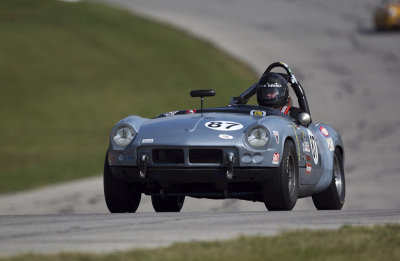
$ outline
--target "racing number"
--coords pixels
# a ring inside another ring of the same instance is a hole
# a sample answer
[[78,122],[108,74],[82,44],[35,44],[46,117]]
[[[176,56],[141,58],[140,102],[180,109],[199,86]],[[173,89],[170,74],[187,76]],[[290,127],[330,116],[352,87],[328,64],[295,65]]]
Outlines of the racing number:
[[228,129],[229,129],[234,126],[239,125],[238,123],[228,123],[226,124],[231,124],[225,128]]
[[221,127],[222,123],[223,122],[210,122],[209,126],[208,124],[207,126],[211,128],[217,128]]
[[316,143],[315,138],[316,137],[312,136],[309,138],[311,139],[312,147],[312,152],[314,160],[314,163],[315,161],[317,165],[318,161],[318,154],[317,147]]
[[310,143],[313,156],[314,162],[316,164],[318,164],[318,147],[317,143],[313,134],[310,130],[307,130],[309,135]]
[[238,130],[243,128],[243,125],[239,123],[227,121],[212,121],[210,122],[206,122],[205,125],[208,128],[221,131],[233,131]]
[[[210,122],[209,126],[208,124],[207,126],[211,128],[219,128],[221,127],[223,123],[221,122]],[[229,122],[224,125],[226,126],[225,129],[229,129],[234,126],[239,125],[241,125],[237,123],[233,123]]]

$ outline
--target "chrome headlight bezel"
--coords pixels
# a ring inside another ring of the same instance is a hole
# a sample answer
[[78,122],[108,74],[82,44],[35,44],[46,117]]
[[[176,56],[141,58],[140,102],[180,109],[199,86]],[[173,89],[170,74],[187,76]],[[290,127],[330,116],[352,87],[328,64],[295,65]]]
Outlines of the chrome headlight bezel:
[[[270,139],[270,135],[269,130],[264,126],[259,124],[255,124],[247,129],[245,139],[247,144],[252,148],[257,149],[261,149],[265,148],[268,144]],[[251,140],[250,139],[251,137],[255,137]],[[253,140],[256,139],[258,140]]]
[[124,123],[125,124],[120,124],[114,128],[111,134],[111,139],[113,143],[119,147],[124,148],[125,148],[132,143],[137,133],[134,127],[128,124]]

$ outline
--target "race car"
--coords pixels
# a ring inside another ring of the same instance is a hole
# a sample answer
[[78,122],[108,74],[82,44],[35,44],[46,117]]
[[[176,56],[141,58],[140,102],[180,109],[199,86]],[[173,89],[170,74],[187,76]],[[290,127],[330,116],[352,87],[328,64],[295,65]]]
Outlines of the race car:
[[201,98],[201,109],[184,110],[168,112],[149,119],[133,115],[119,121],[112,129],[104,165],[104,190],[107,207],[111,213],[134,213],[139,206],[142,194],[150,196],[155,212],[180,212],[186,197],[217,199],[231,198],[259,202],[263,202],[269,211],[292,210],[299,198],[312,197],[315,207],[319,210],[340,210],[345,202],[344,149],[343,142],[339,134],[331,127],[322,123],[313,124],[304,90],[290,69],[286,64],[278,62],[270,65],[263,74],[267,74],[276,68],[283,68],[286,73],[279,73],[288,80],[296,95],[301,112],[297,118],[292,118],[278,110],[263,106],[247,105],[248,101],[257,91],[257,84],[253,85],[237,97],[232,97],[229,106],[203,109],[203,98],[216,95],[214,90],[194,90],[190,92],[191,96]]
[[396,29],[400,29],[400,1],[394,1],[382,0],[384,1],[380,1],[378,6],[375,10],[374,12],[374,16],[375,28],[378,30]]

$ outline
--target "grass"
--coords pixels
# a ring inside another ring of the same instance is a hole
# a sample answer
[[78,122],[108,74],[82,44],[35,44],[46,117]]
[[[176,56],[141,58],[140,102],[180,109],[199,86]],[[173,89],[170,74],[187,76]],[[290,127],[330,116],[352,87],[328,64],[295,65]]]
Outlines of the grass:
[[81,253],[63,253],[52,255],[30,254],[9,257],[0,259],[2,261],[17,261],[22,260],[39,261],[69,261],[78,260],[93,261],[97,260],[112,261],[124,261],[128,260],[143,261],[199,261],[203,260],[212,261],[228,260],[233,261],[249,260],[253,261],[264,260],[301,260],[307,261],[320,260],[328,260],[333,261],[337,260],[356,261],[361,260],[365,261],[374,260],[400,260],[400,225],[384,225],[386,226],[362,227],[354,227],[346,226],[336,230],[324,230],[318,231],[304,230],[285,232],[279,235],[270,237],[260,236],[243,236],[239,238],[227,241],[198,242],[194,243],[179,243],[168,247],[152,249],[141,249],[105,254]]
[[216,89],[216,97],[205,98],[205,107],[228,105],[230,96],[236,96],[256,81],[257,77],[249,68],[203,41],[196,40],[184,33],[164,25],[149,21],[120,10],[85,2],[71,3],[49,0],[0,0],[0,144],[0,193],[34,188],[54,183],[101,174],[110,130],[116,122],[129,115],[139,115],[143,117],[153,117],[164,112],[183,109],[195,109],[200,107],[200,99],[189,97],[189,91],[196,89]]

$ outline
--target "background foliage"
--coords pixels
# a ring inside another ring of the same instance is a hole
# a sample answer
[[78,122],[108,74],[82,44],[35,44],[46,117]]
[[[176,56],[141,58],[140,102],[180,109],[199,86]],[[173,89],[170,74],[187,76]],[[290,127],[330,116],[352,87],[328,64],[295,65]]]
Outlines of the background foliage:
[[123,11],[90,3],[68,3],[50,0],[0,0],[0,138],[0,193],[42,186],[47,184],[101,174],[110,130],[116,122],[129,115],[139,115],[143,117],[153,117],[164,112],[183,109],[195,109],[200,107],[200,100],[189,96],[190,90],[211,88],[216,90],[216,97],[205,99],[205,107],[228,105],[230,96],[238,95],[256,81],[257,77],[249,68],[214,48],[210,44],[192,38],[185,33],[157,23],[151,22]]

